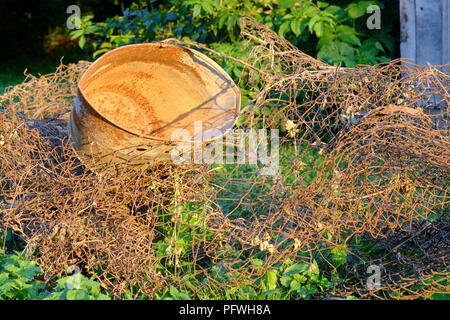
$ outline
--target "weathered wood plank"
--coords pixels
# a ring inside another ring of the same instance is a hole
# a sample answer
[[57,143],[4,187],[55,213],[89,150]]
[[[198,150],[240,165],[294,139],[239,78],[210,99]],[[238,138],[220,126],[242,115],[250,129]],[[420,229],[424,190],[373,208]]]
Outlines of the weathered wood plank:
[[438,65],[442,64],[442,54],[443,50],[442,43],[443,30],[442,17],[442,1],[436,0],[432,1],[428,0],[416,0],[416,63],[420,65],[427,65],[427,63],[434,65]]
[[416,40],[415,33],[416,35],[415,24],[415,2],[408,0],[400,0],[400,26],[401,34],[400,45],[401,55],[403,58],[412,59],[411,63],[416,61]]
[[400,4],[401,42],[400,41],[401,57],[411,59],[413,62],[420,65],[426,65],[429,63],[433,65],[440,65],[450,63],[450,4],[450,0],[400,0]]
[[[444,0],[443,3],[443,42],[442,63],[445,64],[450,63],[450,1],[446,0]],[[450,66],[446,67],[446,71],[450,72]]]

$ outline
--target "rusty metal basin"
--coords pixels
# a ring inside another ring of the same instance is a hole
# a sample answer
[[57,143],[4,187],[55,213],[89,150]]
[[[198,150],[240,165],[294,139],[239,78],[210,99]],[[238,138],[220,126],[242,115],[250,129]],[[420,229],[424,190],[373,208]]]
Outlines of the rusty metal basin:
[[170,151],[179,141],[173,138],[174,131],[178,129],[186,129],[194,141],[194,121],[201,121],[204,145],[224,135],[235,123],[240,106],[240,91],[228,74],[212,60],[200,52],[185,47],[158,43],[148,43],[123,46],[108,52],[93,63],[79,80],[77,95],[69,120],[69,133],[81,158],[89,157],[100,163],[125,162],[134,165],[146,164],[154,160],[170,160]]

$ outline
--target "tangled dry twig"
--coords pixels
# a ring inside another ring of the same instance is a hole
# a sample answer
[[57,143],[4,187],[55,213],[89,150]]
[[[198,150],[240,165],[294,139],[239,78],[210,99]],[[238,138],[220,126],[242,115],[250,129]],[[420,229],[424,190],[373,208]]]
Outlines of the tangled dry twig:
[[[120,295],[134,287],[140,292],[151,296],[169,283],[182,285],[194,292],[225,287],[210,272],[211,266],[218,262],[233,275],[226,285],[252,283],[277,262],[288,257],[295,262],[309,257],[329,261],[329,248],[347,245],[357,265],[346,270],[346,277],[354,280],[334,289],[337,294],[358,293],[362,296],[386,297],[384,289],[400,294],[404,298],[427,297],[437,292],[449,292],[437,279],[448,277],[449,143],[448,111],[450,75],[435,67],[420,67],[398,61],[376,66],[363,66],[351,69],[330,66],[308,56],[267,28],[248,19],[243,19],[243,36],[249,40],[250,56],[242,65],[244,69],[241,84],[253,91],[254,97],[242,110],[240,126],[244,128],[282,128],[279,173],[276,178],[259,174],[258,165],[221,170],[204,165],[175,166],[169,163],[154,164],[138,172],[124,172],[118,177],[106,170],[101,176],[88,171],[79,161],[67,138],[65,122],[75,96],[77,80],[90,64],[86,62],[59,67],[54,74],[38,77],[29,76],[23,83],[9,89],[1,96],[0,129],[0,223],[22,236],[31,250],[38,249],[40,262],[48,278],[62,274],[69,265],[75,264],[97,277],[105,287]],[[365,269],[372,262],[383,267],[382,287],[375,291],[365,288]],[[377,261],[354,242],[363,241],[379,248],[383,254]],[[264,266],[257,270],[249,267],[248,261],[265,252]],[[198,283],[197,275],[202,275],[210,281]],[[185,203],[193,204],[187,214]],[[194,214],[201,222],[191,222]],[[423,222],[431,217],[437,222]],[[411,249],[407,259],[401,257]]]

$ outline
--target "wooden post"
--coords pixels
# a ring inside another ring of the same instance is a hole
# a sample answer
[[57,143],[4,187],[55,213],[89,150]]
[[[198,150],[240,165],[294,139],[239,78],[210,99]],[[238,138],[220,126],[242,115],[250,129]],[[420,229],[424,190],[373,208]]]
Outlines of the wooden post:
[[[450,23],[449,0],[400,0],[401,44],[400,42],[401,57],[411,59],[411,62],[421,65],[426,65],[429,63],[433,65],[440,65],[450,63],[449,32]],[[450,72],[450,67],[446,69]]]
[[[442,55],[443,63],[449,63],[450,61],[450,1],[448,0],[443,0],[443,50]],[[446,67],[447,70],[445,70],[450,72],[450,67]]]

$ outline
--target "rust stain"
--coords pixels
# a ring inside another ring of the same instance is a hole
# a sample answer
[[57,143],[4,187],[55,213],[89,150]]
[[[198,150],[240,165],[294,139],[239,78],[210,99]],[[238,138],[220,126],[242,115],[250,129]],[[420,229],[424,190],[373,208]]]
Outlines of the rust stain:
[[[87,79],[82,83],[86,96],[95,109],[113,123],[141,135],[153,135],[160,138],[169,139],[173,130],[177,128],[191,127],[192,122],[208,116],[209,111],[194,111],[178,120],[173,115],[180,114],[185,114],[204,103],[209,98],[205,83],[198,71],[186,62],[194,63],[192,53],[186,49],[171,45],[169,46],[155,46],[144,48],[137,47],[128,52],[117,52],[118,56],[113,59],[107,56],[104,63],[91,71],[92,76],[87,75]],[[155,108],[160,111],[155,114]]]
[[185,63],[183,60],[189,57],[192,61],[192,54],[189,50],[176,46],[171,45],[167,46],[160,46],[157,50],[154,55],[150,55],[153,61],[158,61],[165,64],[173,66],[181,72],[185,72],[187,70],[194,75],[201,84],[205,86],[205,83],[200,75],[197,70],[193,67]]
[[[126,46],[114,50],[99,58],[86,72],[80,80],[78,89],[78,97],[81,101],[80,108],[74,108],[72,113],[79,113],[72,119],[80,125],[73,128],[78,132],[73,133],[79,141],[80,149],[84,149],[87,153],[102,149],[120,150],[120,157],[130,159],[146,150],[163,143],[174,146],[171,140],[172,132],[177,129],[184,128],[192,134],[195,120],[206,121],[206,129],[222,127],[228,123],[233,123],[240,103],[240,93],[235,85],[224,89],[217,84],[225,81],[232,82],[224,70],[208,61],[200,54],[189,49],[171,45],[144,44]],[[159,151],[155,149],[152,153],[153,158]],[[89,142],[88,148],[83,141]]]
[[114,83],[98,87],[93,90],[88,92],[87,94],[94,106],[112,122],[118,125],[129,128],[131,130],[136,131],[142,134],[150,134],[161,127],[160,122],[156,117],[153,109],[148,100],[130,85],[123,83]]

